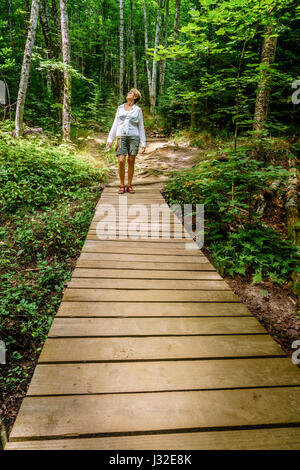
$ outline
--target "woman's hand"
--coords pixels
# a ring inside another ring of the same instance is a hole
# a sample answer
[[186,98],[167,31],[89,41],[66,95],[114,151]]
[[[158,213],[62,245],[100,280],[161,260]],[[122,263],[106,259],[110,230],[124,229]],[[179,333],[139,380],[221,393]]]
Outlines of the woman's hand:
[[107,142],[105,151],[109,151],[110,147],[111,147],[112,143],[108,143]]
[[146,147],[141,147],[141,153],[143,154],[145,151]]

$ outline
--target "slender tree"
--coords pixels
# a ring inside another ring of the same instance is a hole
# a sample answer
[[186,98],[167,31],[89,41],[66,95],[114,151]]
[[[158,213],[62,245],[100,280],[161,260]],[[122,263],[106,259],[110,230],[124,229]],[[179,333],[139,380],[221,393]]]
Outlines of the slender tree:
[[[164,86],[166,67],[166,59],[163,59],[160,63],[160,74],[159,79],[160,77],[159,89],[159,93],[162,94],[164,90]],[[167,45],[168,35],[169,15],[169,0],[166,0],[166,7],[165,22],[164,41],[164,46],[166,49]]]
[[[50,27],[50,16],[48,4],[48,0],[40,0],[40,19],[43,33],[47,50],[47,56],[51,59],[58,59],[58,52],[53,40]],[[62,121],[61,108],[60,106],[62,103],[63,82],[61,74],[58,70],[50,70],[50,76],[53,94],[55,103],[58,104],[57,109],[57,116],[60,123]]]
[[157,67],[158,63],[156,59],[156,55],[159,42],[160,33],[161,27],[161,20],[162,22],[161,14],[161,10],[162,0],[158,0],[158,6],[156,24],[155,34],[154,47],[154,52],[152,64],[152,78],[150,94],[150,111],[152,114],[156,105],[157,89]]
[[144,18],[145,40],[146,67],[147,73],[150,104],[150,112],[153,113],[156,104],[157,92],[157,66],[158,62],[156,58],[160,35],[162,19],[161,12],[162,9],[165,5],[166,0],[158,0],[158,5],[156,22],[154,44],[154,51],[152,63],[152,74],[151,72],[148,51],[148,34],[147,17],[146,4],[144,0],[143,4]]
[[174,45],[178,39],[179,29],[179,24],[180,10],[181,0],[176,0],[175,5],[175,9],[174,26]]
[[262,69],[261,73],[261,77],[258,84],[255,107],[254,116],[253,130],[260,132],[264,130],[265,124],[267,119],[270,94],[270,84],[272,76],[271,71],[271,67],[275,60],[277,37],[272,34],[273,30],[273,25],[266,26],[262,49],[261,60]]
[[54,26],[54,32],[56,40],[58,55],[59,53],[60,55],[62,47],[61,42],[61,31],[60,27],[58,11],[57,4],[57,0],[52,0],[51,7],[52,11],[52,15]]
[[120,66],[119,87],[119,98],[121,102],[123,98],[123,90],[124,70],[124,11],[123,0],[119,0],[120,18]]
[[147,15],[146,4],[145,0],[143,2],[144,26],[145,42],[145,52],[146,68],[148,85],[149,93],[149,97],[151,94],[151,77],[150,62],[148,52],[148,34]]
[[60,0],[61,25],[62,45],[62,49],[63,63],[67,66],[64,70],[64,76],[63,99],[63,113],[62,120],[63,140],[69,141],[70,139],[71,109],[71,76],[70,72],[67,67],[71,65],[70,41],[69,36],[68,19],[67,4],[67,0]]
[[130,0],[130,18],[131,36],[132,50],[133,70],[133,75],[134,87],[137,88],[137,73],[136,60],[135,41],[134,33],[133,14],[133,0]]
[[38,19],[39,10],[39,6],[40,0],[32,0],[30,17],[26,43],[25,46],[19,87],[17,100],[15,120],[15,133],[16,137],[22,136],[23,126],[23,120],[24,110],[26,95],[28,84],[31,60],[32,55],[32,51],[34,44],[35,38]]

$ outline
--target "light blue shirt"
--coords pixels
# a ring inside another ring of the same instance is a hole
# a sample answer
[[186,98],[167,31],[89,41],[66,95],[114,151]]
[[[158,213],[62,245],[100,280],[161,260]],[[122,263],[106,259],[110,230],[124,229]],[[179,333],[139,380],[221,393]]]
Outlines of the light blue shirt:
[[112,143],[115,137],[132,136],[140,137],[140,141],[141,147],[146,147],[146,139],[144,126],[143,119],[143,114],[141,108],[135,104],[130,111],[126,111],[123,104],[118,107],[115,117],[114,122],[112,126],[108,136],[107,143]]

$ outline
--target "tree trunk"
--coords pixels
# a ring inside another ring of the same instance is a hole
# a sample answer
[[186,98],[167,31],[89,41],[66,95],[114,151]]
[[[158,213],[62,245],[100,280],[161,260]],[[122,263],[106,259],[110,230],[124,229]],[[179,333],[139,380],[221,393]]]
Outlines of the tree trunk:
[[149,94],[149,98],[151,95],[151,74],[148,52],[148,35],[147,20],[147,16],[146,5],[145,0],[144,0],[143,4],[144,20],[145,41],[145,49],[146,67],[147,75]]
[[15,121],[15,129],[16,137],[22,136],[23,124],[23,118],[26,95],[28,84],[32,52],[33,47],[35,38],[38,19],[39,8],[39,4],[40,0],[32,0],[31,9],[30,19],[25,48],[22,67],[19,87],[17,101]]
[[181,0],[176,0],[175,6],[175,10],[174,27],[174,43],[175,45],[178,39],[179,29],[179,24],[180,8]]
[[52,0],[51,7],[52,5],[52,14],[54,26],[55,35],[56,39],[57,55],[58,57],[61,53],[62,48],[61,41],[61,35],[60,31],[61,29],[60,27],[58,14],[57,7],[57,0]]
[[103,48],[104,54],[103,73],[103,77],[106,77],[107,71],[107,67],[109,56],[109,54],[107,46],[107,39],[106,28],[107,12],[108,6],[106,2],[106,0],[104,0],[102,4],[102,26],[104,33],[104,41]]
[[265,35],[262,48],[261,64],[268,67],[262,70],[260,79],[258,85],[255,108],[254,117],[253,130],[261,133],[264,129],[268,114],[268,110],[270,94],[270,85],[272,76],[270,68],[274,62],[275,58],[276,51],[277,37],[272,37],[272,26],[267,26],[265,31]]
[[134,87],[137,88],[137,74],[136,61],[135,42],[134,34],[133,15],[133,0],[130,0],[130,13],[131,33],[132,52],[133,68],[133,75]]
[[[160,63],[160,74],[159,93],[163,94],[164,89],[164,85],[166,68],[166,60],[162,60]],[[165,27],[164,46],[165,49],[167,47],[168,33],[169,13],[169,0],[166,0],[166,8]]]
[[[63,105],[62,127],[63,135],[63,140],[68,141],[70,140],[71,111],[71,76],[70,71],[66,68],[64,71]],[[70,67],[71,64],[70,43],[69,34],[68,23],[67,0],[60,0],[61,24],[62,46],[63,63]]]
[[123,101],[123,94],[124,92],[123,87],[124,67],[124,17],[123,0],[119,0],[120,18],[120,67],[119,88],[119,98],[120,102]]
[[159,0],[157,15],[154,46],[154,52],[152,66],[152,78],[151,82],[150,103],[150,112],[153,114],[156,103],[156,98],[157,76],[157,70],[156,51],[158,47],[160,31],[161,27],[161,0]]
[[[48,53],[48,57],[51,59],[58,59],[57,49],[55,48],[51,33],[50,24],[50,18],[48,4],[48,0],[40,0],[40,18],[41,24],[46,46]],[[62,77],[60,72],[56,70],[50,70],[50,76],[55,104],[62,105],[62,83],[63,85]],[[61,123],[62,119],[61,107],[59,105],[57,108],[57,117],[59,122]]]

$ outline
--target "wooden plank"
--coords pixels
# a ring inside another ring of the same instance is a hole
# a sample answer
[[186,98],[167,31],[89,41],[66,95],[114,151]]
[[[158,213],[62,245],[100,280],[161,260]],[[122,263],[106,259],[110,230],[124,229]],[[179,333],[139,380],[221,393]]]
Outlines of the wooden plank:
[[112,229],[103,229],[101,228],[97,229],[96,227],[90,229],[87,233],[87,237],[98,235],[98,239],[100,238],[99,236],[106,235],[108,241],[112,240],[121,241],[130,241],[149,242],[170,243],[170,241],[174,243],[180,243],[193,242],[193,240],[188,233],[178,231],[166,230],[160,230],[156,231],[152,230],[147,231],[143,230],[135,231],[134,232],[129,229],[125,228],[119,230],[116,226],[116,230]]
[[240,317],[200,318],[112,318],[62,318],[56,317],[49,332],[48,337],[85,337],[120,336],[161,335],[165,336],[174,335],[238,334],[248,334],[257,333],[264,334],[267,332],[254,317]]
[[[107,249],[114,248],[134,248],[151,249],[149,248],[159,249],[163,248],[167,253],[169,249],[174,250],[180,250],[184,252],[189,251],[185,248],[186,242],[183,240],[178,240],[178,243],[174,243],[173,241],[165,242],[158,241],[153,241],[150,239],[147,241],[137,241],[129,239],[121,241],[115,240],[111,241],[107,240],[95,241],[90,240],[86,240],[82,248],[89,248],[87,247],[98,249],[99,247]],[[191,251],[198,251],[202,256],[203,254],[199,249],[196,243],[194,241],[193,245],[195,249]]]
[[114,230],[90,229],[87,233],[86,238],[88,239],[114,241],[120,242],[127,241],[147,242],[168,243],[173,242],[174,244],[191,243],[194,241],[188,234],[166,230],[168,231],[156,231],[158,232],[150,231],[133,231],[125,229],[123,230]]
[[207,258],[203,259],[204,260],[198,263],[170,262],[172,263],[164,262],[148,262],[146,263],[142,261],[123,261],[123,257],[119,260],[109,260],[89,259],[85,259],[79,258],[76,264],[76,267],[91,268],[109,269],[110,268],[124,270],[122,269],[143,270],[155,270],[160,271],[164,270],[175,271],[180,270],[193,271],[197,272],[210,270],[215,271],[214,266],[208,262]]
[[135,199],[135,198],[139,199],[143,197],[149,197],[154,196],[159,197],[163,197],[160,189],[158,188],[152,188],[146,191],[146,187],[143,191],[141,188],[137,189],[135,193],[132,193],[118,194],[118,189],[113,191],[105,191],[107,190],[102,191],[101,196],[101,200],[106,197],[113,197],[123,199]]
[[142,303],[128,302],[69,302],[63,301],[60,306],[56,318],[59,316],[70,317],[74,317],[78,316],[85,317],[111,317],[115,316],[119,317],[126,316],[124,317],[139,316],[143,317],[168,316],[174,317],[183,316],[203,316],[207,317],[214,316],[228,316],[232,317],[237,316],[252,316],[246,305],[240,302],[232,303],[217,303],[213,302],[209,303],[205,302],[201,303],[189,302],[184,303],[180,302],[177,303],[173,302],[164,303],[160,302],[144,302]]
[[130,230],[125,229],[123,230],[102,230],[90,229],[86,235],[86,239],[102,240],[115,241],[133,241],[146,242],[150,241],[152,242],[167,243],[171,241],[174,243],[192,243],[193,239],[187,234],[166,230],[154,232],[155,231],[137,231],[133,232]]
[[[109,242],[131,242],[146,243],[150,242],[162,244],[167,244],[171,243],[176,246],[177,245],[185,244],[187,242],[192,243],[193,239],[177,232],[174,239],[174,234],[167,231],[163,232],[161,231],[156,234],[152,233],[144,232],[139,232],[139,234],[135,236],[131,235],[129,231],[123,232],[118,230],[114,231],[98,230],[94,229],[90,229],[87,234],[86,239],[103,240]],[[103,237],[105,234],[106,238]]]
[[[126,247],[114,246],[109,247],[103,246],[103,241],[95,241],[98,245],[94,244],[90,245],[86,243],[83,247],[81,253],[108,253],[117,254],[150,255],[161,255],[165,256],[169,255],[184,256],[192,256],[197,257],[201,255],[199,250],[186,250],[181,248],[177,249],[166,248],[159,246],[155,248],[149,248],[135,247],[132,242],[132,246],[124,246]],[[90,239],[89,242],[93,242]]]
[[172,449],[181,450],[291,450],[299,450],[300,434],[300,427],[292,427],[282,428],[256,429],[199,432],[173,433],[127,436],[94,437],[92,438],[74,438],[43,440],[36,440],[16,442],[10,442],[6,445],[5,450],[123,450],[127,449],[136,450],[168,450]]
[[[145,193],[152,193],[159,192],[160,195],[162,190],[160,187],[159,187],[151,185],[148,186],[137,184],[134,186],[136,191],[135,193],[129,193],[128,196],[129,197]],[[103,190],[101,194],[117,194],[118,196],[118,189],[120,189],[116,186],[106,186]],[[124,194],[120,196],[124,197]]]
[[152,191],[153,190],[141,190],[141,188],[137,188],[135,193],[133,193],[118,194],[118,188],[114,193],[113,191],[109,192],[104,191],[101,193],[101,197],[100,201],[101,201],[107,198],[112,198],[124,200],[133,200],[137,199],[139,200],[143,198],[152,198],[150,197],[162,198],[165,200],[161,192],[158,188]]
[[151,254],[123,254],[120,257],[120,254],[106,253],[96,253],[82,252],[79,259],[98,260],[104,260],[119,261],[121,257],[123,261],[142,261],[143,263],[152,262],[160,262],[162,269],[165,263],[177,262],[182,263],[204,263],[208,261],[206,257],[199,254],[191,255],[188,254],[184,255],[167,255],[157,254],[159,255]]
[[111,205],[116,206],[120,206],[135,207],[135,209],[140,210],[142,206],[152,207],[154,211],[155,210],[163,209],[164,207],[170,211],[171,211],[170,206],[166,202],[165,198],[154,196],[147,196],[149,197],[130,198],[124,199],[122,198],[120,199],[112,197],[103,197],[100,202],[96,206],[96,210],[101,209],[101,207]]
[[176,232],[178,239],[181,233],[186,238],[192,238],[197,235],[194,233],[189,233],[186,229],[185,231],[183,225],[170,221],[170,223],[164,221],[160,222],[156,222],[145,219],[139,221],[134,218],[121,218],[112,216],[107,218],[96,217],[92,220],[90,228],[99,231],[97,232],[106,231],[106,232],[111,231],[115,232],[128,233],[132,236],[145,232],[154,237],[161,233],[167,238],[167,234],[173,237]]
[[295,387],[279,388],[231,390],[139,393],[128,394],[86,395],[54,397],[25,397],[9,440],[49,436],[67,436],[121,432],[153,431],[158,430],[173,430],[216,427],[262,425],[294,423],[298,424],[300,420],[300,387]]
[[230,290],[226,291],[195,291],[173,290],[167,290],[151,289],[147,290],[105,289],[79,289],[73,288],[71,289],[67,289],[63,298],[64,301],[87,301],[124,302],[170,302],[174,301],[183,302],[185,301],[190,302],[206,302],[210,301],[217,302],[230,302],[239,301],[238,297]]
[[65,364],[38,364],[26,396],[82,394],[111,393],[128,393],[139,392],[222,389],[231,388],[281,386],[291,385],[300,386],[300,371],[291,362],[288,358],[261,358],[257,359],[244,359],[180,361],[154,362]]
[[182,220],[175,216],[173,212],[169,210],[161,213],[151,213],[151,206],[143,206],[145,210],[142,212],[138,212],[134,206],[121,206],[117,205],[115,206],[109,205],[109,207],[105,207],[101,206],[94,214],[93,220],[100,219],[110,220],[121,219],[132,220],[138,222],[145,222],[150,221],[154,224],[159,224],[164,223],[166,224],[173,223],[179,226],[182,226]]
[[117,200],[124,201],[135,201],[135,200],[139,201],[144,199],[149,200],[156,198],[155,199],[163,200],[164,202],[166,201],[164,197],[162,195],[160,191],[148,191],[147,193],[145,192],[133,193],[129,195],[127,194],[123,195],[125,194],[120,195],[117,193],[106,193],[102,192],[100,202],[104,201],[107,199]]
[[115,215],[101,216],[95,215],[93,219],[92,218],[92,223],[96,223],[106,230],[108,228],[112,230],[118,229],[126,229],[128,226],[128,231],[135,232],[139,230],[142,231],[149,230],[147,231],[157,232],[160,228],[165,230],[169,229],[170,233],[174,230],[178,232],[184,228],[182,224],[171,220],[156,221],[152,220],[151,221],[151,217],[138,220],[136,217],[124,216],[126,217],[113,216]]
[[[163,223],[161,222],[156,223],[152,222],[151,225],[147,220],[140,224],[142,226],[140,230],[142,232],[156,232],[161,233],[159,232],[167,233],[168,231],[171,233],[182,233],[190,234],[184,228],[184,226],[178,223],[174,224]],[[116,227],[112,226],[111,231],[115,229],[118,233],[119,229],[119,224],[122,230],[127,228],[125,223],[122,223],[122,220],[116,219],[116,226]],[[98,221],[93,219],[90,226],[90,229],[94,229],[99,231],[103,227],[98,223],[102,221],[100,220]],[[109,222],[114,221],[115,219],[110,218]],[[130,220],[127,225],[132,222],[132,220]],[[106,232],[108,229],[106,226],[105,228]]]
[[182,223],[178,220],[171,217],[170,218],[166,217],[165,219],[156,219],[150,216],[151,214],[145,217],[137,217],[136,215],[120,214],[119,213],[107,214],[98,213],[96,212],[92,220],[94,222],[119,222],[120,226],[126,222],[132,226],[139,224],[139,225],[144,226],[148,225],[152,227],[161,226],[159,227],[167,226],[179,228],[183,227]]
[[72,280],[76,278],[97,278],[114,279],[118,278],[125,279],[194,279],[192,280],[201,279],[223,279],[216,271],[179,271],[164,270],[164,271],[141,269],[137,270],[129,269],[104,269],[82,268],[77,268],[73,271]]
[[168,289],[177,290],[181,289],[188,290],[209,290],[213,291],[218,290],[231,290],[228,284],[223,280],[188,280],[162,279],[114,279],[88,278],[72,278],[68,285],[69,288],[77,288],[108,289],[156,289],[163,290]]
[[216,336],[190,336],[174,337],[170,336],[148,337],[70,338],[48,338],[45,343],[39,359],[39,363],[63,362],[99,361],[159,360],[180,359],[187,359],[239,357],[282,356],[284,351],[267,335],[218,335]]

